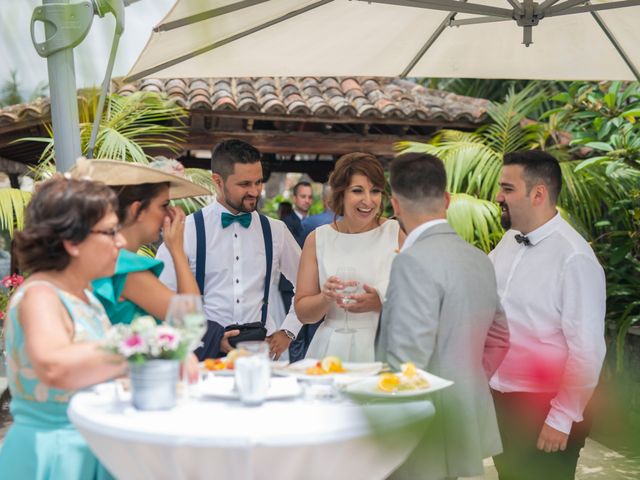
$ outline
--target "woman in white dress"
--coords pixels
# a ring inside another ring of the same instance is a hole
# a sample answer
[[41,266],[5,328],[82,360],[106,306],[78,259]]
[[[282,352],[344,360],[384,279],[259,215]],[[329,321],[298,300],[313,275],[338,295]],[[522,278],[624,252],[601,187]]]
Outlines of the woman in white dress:
[[[295,310],[302,323],[317,323],[324,317],[324,321],[317,330],[306,354],[306,358],[321,358],[331,355],[337,356],[344,361],[369,362],[374,360],[374,343],[381,308],[388,284],[392,261],[405,238],[397,221],[382,218],[385,183],[384,170],[378,159],[372,155],[363,153],[353,153],[343,156],[338,160],[329,180],[331,191],[330,207],[335,214],[344,218],[318,228],[308,236],[303,248],[296,287]],[[358,289],[355,293],[345,294],[342,290],[357,283]],[[353,278],[339,278],[338,272],[346,273],[350,269],[353,273],[348,275]]]

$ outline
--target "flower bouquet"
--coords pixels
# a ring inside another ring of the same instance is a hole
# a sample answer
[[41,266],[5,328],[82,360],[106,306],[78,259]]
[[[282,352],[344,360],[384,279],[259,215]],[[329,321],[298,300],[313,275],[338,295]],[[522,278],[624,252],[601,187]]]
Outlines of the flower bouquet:
[[188,352],[190,337],[181,330],[165,325],[158,325],[151,316],[143,316],[135,319],[130,325],[118,324],[112,327],[107,334],[105,347],[110,351],[121,355],[129,361],[129,373],[132,390],[132,402],[135,407],[142,410],[157,410],[173,408],[176,402],[176,387],[179,376],[179,365]]

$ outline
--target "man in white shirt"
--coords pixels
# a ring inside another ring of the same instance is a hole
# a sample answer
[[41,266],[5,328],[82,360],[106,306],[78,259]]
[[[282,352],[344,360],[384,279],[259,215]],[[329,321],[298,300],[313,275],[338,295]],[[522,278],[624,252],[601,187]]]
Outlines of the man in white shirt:
[[[261,321],[267,268],[265,241],[259,215],[256,209],[263,186],[263,174],[259,151],[246,142],[231,139],[223,141],[213,149],[211,164],[213,181],[217,189],[216,201],[202,209],[206,246],[206,262],[204,270],[203,306],[205,317],[210,321],[209,327],[218,328]],[[301,250],[285,225],[281,221],[268,218],[272,237],[272,258],[271,283],[282,274],[295,285]],[[267,313],[265,325],[272,357],[278,359],[298,333],[301,326],[292,307],[279,327]],[[192,270],[196,271],[197,236],[194,215],[189,215],[185,225],[185,248]],[[158,251],[157,257],[166,263],[159,279],[175,290],[175,271],[168,251],[163,244]],[[223,355],[232,349],[228,338],[238,334],[237,329],[215,337],[220,342],[219,350]],[[218,351],[217,345],[204,345],[208,351]]]
[[446,221],[449,195],[446,191],[446,174],[444,166],[438,158],[426,154],[410,153],[398,156],[390,166],[390,181],[393,193],[392,202],[397,217],[408,234],[401,252],[394,258],[376,346],[378,359],[388,362],[392,370],[399,370],[403,362],[413,362],[417,367],[454,381],[453,385],[432,397],[437,412],[423,439],[404,465],[393,475],[393,479],[426,480],[476,476],[484,473],[483,458],[499,453],[502,447],[488,381],[502,360],[508,348],[508,331],[497,293],[495,276],[491,263],[485,254],[459,237]]
[[495,268],[499,294],[509,323],[511,345],[507,356],[490,381],[504,447],[504,453],[494,458],[500,479],[573,479],[579,454],[589,430],[589,422],[584,420],[583,413],[596,386],[605,354],[604,323],[606,295],[604,273],[588,243],[561,217],[555,207],[562,183],[560,166],[554,157],[544,152],[532,150],[505,155],[497,199],[502,209],[501,224],[508,230],[490,256]]

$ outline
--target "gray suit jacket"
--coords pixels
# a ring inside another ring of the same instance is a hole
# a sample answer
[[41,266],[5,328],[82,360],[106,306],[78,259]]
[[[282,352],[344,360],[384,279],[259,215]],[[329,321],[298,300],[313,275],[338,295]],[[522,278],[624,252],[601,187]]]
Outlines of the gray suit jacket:
[[488,381],[508,350],[508,326],[497,295],[494,270],[487,256],[460,238],[448,224],[438,224],[427,229],[412,246],[397,256],[393,263],[387,296],[383,309],[377,346],[377,356],[397,371],[403,362],[411,361],[431,373],[455,381],[454,385],[431,396],[437,411],[425,437],[406,463],[397,471],[393,478],[424,479],[483,475],[482,459],[501,452],[502,447]]

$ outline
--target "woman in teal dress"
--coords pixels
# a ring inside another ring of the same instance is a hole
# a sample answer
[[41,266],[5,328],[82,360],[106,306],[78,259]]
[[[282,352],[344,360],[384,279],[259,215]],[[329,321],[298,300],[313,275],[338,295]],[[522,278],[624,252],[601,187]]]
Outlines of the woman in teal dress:
[[100,348],[100,340],[109,324],[103,307],[88,289],[90,281],[114,271],[119,248],[125,243],[118,231],[115,194],[105,186],[88,181],[58,177],[42,184],[30,202],[26,212],[25,228],[16,234],[16,251],[21,268],[31,275],[11,298],[5,326],[5,344],[7,355],[7,373],[12,399],[10,406],[13,421],[0,451],[0,478],[39,480],[87,480],[110,477],[67,418],[68,402],[75,391],[125,374],[126,362]]
[[112,323],[130,323],[136,316],[150,314],[160,320],[164,320],[172,297],[176,294],[159,281],[158,277],[164,266],[162,261],[136,254],[141,246],[158,241],[162,231],[164,241],[171,253],[178,277],[177,293],[201,295],[190,267],[183,245],[185,214],[181,209],[169,206],[169,200],[199,195],[210,195],[209,191],[182,177],[148,166],[108,160],[91,160],[92,179],[104,182],[116,192],[119,201],[118,216],[121,226],[121,232],[126,240],[126,247],[121,250],[114,275],[93,281],[94,293],[104,306]]

